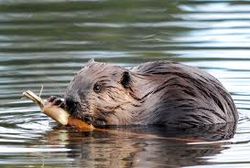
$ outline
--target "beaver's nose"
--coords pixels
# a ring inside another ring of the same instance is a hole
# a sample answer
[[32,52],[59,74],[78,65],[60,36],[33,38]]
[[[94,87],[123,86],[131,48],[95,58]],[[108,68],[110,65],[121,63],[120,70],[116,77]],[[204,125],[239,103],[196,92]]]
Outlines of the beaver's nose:
[[71,113],[69,114],[73,114],[76,110],[78,102],[74,100],[74,99],[70,97],[66,97],[65,99],[66,109]]

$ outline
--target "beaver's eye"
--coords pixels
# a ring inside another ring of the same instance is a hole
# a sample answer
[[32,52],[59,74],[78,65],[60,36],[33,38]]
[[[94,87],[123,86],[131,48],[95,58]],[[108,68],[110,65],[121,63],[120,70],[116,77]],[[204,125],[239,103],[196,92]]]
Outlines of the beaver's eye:
[[97,83],[96,83],[93,88],[93,89],[96,93],[100,93],[100,92],[102,88],[101,84]]

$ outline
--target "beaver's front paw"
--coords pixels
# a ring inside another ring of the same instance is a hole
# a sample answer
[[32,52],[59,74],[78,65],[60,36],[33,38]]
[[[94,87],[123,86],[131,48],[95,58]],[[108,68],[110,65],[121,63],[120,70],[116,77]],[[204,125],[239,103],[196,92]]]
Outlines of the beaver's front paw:
[[58,106],[64,109],[65,108],[65,104],[63,100],[62,99],[62,98],[54,96],[51,96],[46,100],[53,105]]

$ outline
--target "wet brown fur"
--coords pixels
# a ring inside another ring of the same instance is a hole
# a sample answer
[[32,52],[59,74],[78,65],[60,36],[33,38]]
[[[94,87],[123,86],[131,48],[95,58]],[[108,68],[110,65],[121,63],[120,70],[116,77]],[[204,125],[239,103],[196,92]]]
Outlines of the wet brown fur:
[[[146,125],[150,124],[161,125],[184,128],[213,124],[235,122],[238,120],[238,114],[233,101],[230,95],[217,79],[205,72],[197,68],[174,62],[162,61],[144,63],[129,70],[123,67],[110,64],[102,63],[91,61],[81,69],[70,83],[65,94],[66,106],[71,112],[75,116],[83,119],[90,118],[95,126],[112,125]],[[93,89],[97,83],[101,87],[100,92],[96,93]],[[67,103],[67,100],[73,101],[75,105],[73,109],[70,107],[72,103]]]

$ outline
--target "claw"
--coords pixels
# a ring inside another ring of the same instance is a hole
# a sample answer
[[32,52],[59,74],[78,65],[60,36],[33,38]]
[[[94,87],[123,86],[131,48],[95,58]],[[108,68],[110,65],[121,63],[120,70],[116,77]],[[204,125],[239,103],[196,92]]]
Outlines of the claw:
[[55,98],[57,99],[54,99],[53,104],[58,106],[64,102],[59,98]]
[[55,96],[52,96],[48,98],[47,101],[51,103],[52,103],[52,105],[58,106],[64,109],[65,109],[65,104],[63,100],[62,99]]
[[57,97],[55,96],[50,96],[47,100],[47,101],[52,103]]

